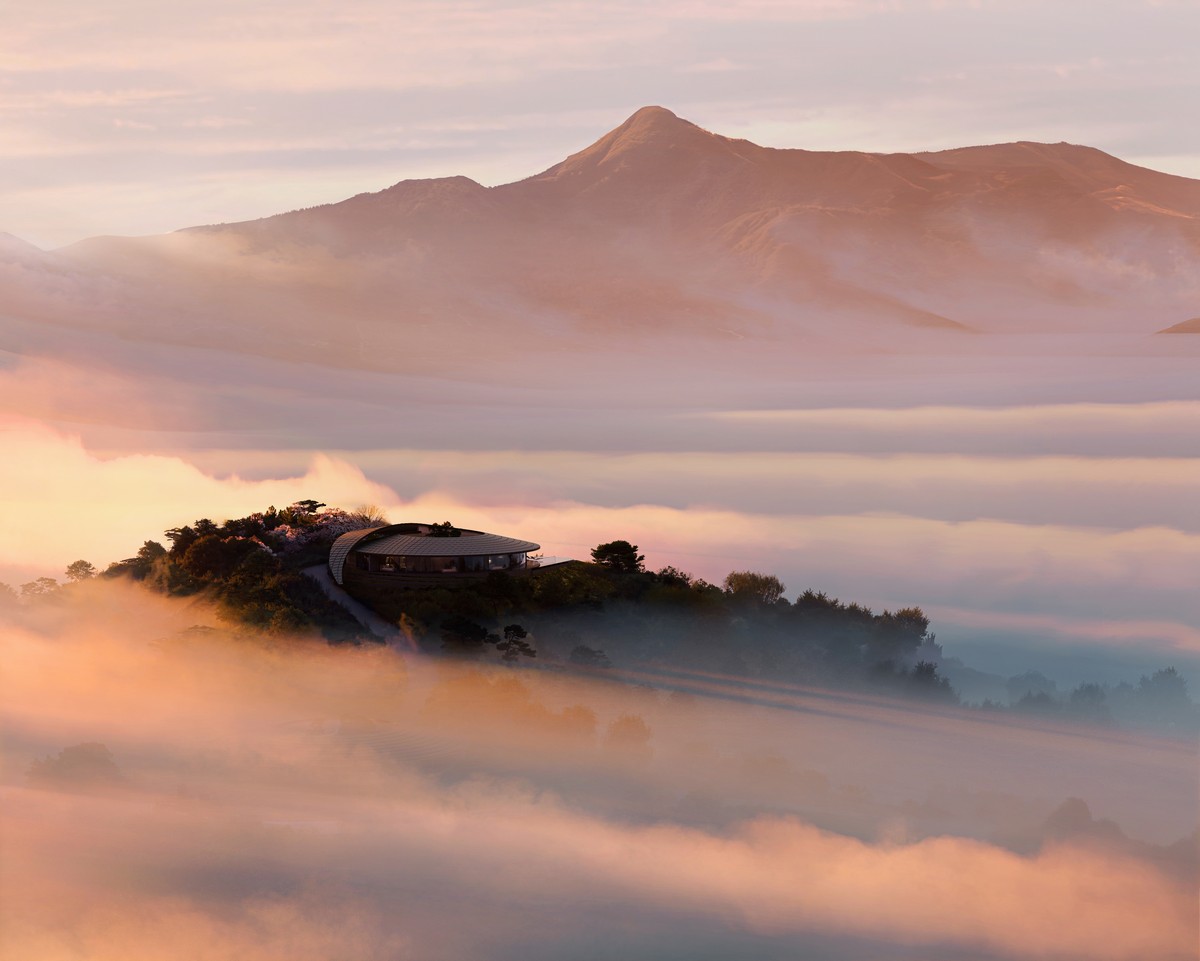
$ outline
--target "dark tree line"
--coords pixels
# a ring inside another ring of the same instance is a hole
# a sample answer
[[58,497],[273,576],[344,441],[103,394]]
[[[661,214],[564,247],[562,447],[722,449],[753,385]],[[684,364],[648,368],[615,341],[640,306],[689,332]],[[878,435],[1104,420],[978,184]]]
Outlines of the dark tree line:
[[494,571],[485,581],[461,586],[403,591],[373,599],[374,606],[385,618],[404,622],[427,649],[476,658],[493,646],[510,660],[518,656],[500,640],[499,625],[518,621],[536,636],[539,650],[553,659],[595,669],[652,659],[693,668],[814,683],[882,689],[952,704],[959,699],[934,662],[937,648],[924,613],[916,607],[878,613],[856,604],[845,604],[820,592],[806,591],[792,604],[784,596],[786,587],[775,575],[735,570],[718,586],[673,567],[648,572],[637,546],[623,539],[596,546],[592,563],[570,562],[520,576]]
[[176,596],[204,595],[216,601],[231,620],[251,628],[277,634],[318,632],[331,642],[368,640],[372,637],[345,609],[328,598],[316,582],[301,573],[303,567],[326,561],[332,541],[347,531],[379,523],[383,519],[370,509],[351,514],[340,510],[322,511],[324,504],[306,499],[281,510],[275,508],[218,524],[207,518],[164,532],[171,547],[147,540],[134,556],[109,566],[103,576],[127,576],[165,594]]
[[[784,584],[772,574],[734,570],[718,586],[671,566],[648,572],[637,545],[619,539],[595,547],[592,563],[570,562],[516,576],[498,570],[479,582],[396,592],[373,599],[372,606],[429,650],[467,658],[491,657],[509,663],[533,656],[596,670],[651,661],[687,668],[817,685],[885,691],[956,705],[960,698],[939,670],[941,651],[923,611],[917,606],[879,612],[808,589],[789,602]],[[374,508],[348,514],[310,500],[217,524],[204,518],[165,533],[170,546],[147,540],[133,556],[110,566],[101,576],[125,576],[171,596],[205,595],[215,600],[232,620],[275,634],[318,631],[332,642],[365,640],[371,636],[300,569],[326,561],[333,541],[344,532],[387,522]],[[1082,684],[1068,694],[1060,694],[1051,680],[1033,672],[1009,679],[1008,705],[984,702],[982,708],[1094,723],[1160,727],[1187,732],[1200,727],[1199,714],[1179,673],[1168,667],[1129,685]],[[21,587],[21,600],[51,597],[62,588],[53,578],[43,578]],[[66,570],[70,581],[88,580],[96,571],[89,562],[76,560]],[[16,593],[0,584],[0,605],[17,603]],[[436,536],[455,537],[459,531],[448,522],[436,526]]]

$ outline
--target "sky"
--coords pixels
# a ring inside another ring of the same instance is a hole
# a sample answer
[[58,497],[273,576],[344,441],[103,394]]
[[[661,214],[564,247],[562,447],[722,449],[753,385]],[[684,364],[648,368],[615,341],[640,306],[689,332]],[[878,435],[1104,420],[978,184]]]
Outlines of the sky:
[[751,0],[734,4],[704,0],[568,2],[564,0],[355,0],[335,5],[309,0],[159,4],[151,0],[3,2],[0,53],[0,230],[48,249],[100,234],[140,235],[200,224],[248,219],[383,188],[401,179],[463,174],[490,186],[534,174],[593,141],[645,104],[658,103],[713,131],[778,147],[911,151],[1025,139],[1089,144],[1144,166],[1200,178],[1200,127],[1188,121],[1200,96],[1194,38],[1200,34],[1200,4],[1187,0]]

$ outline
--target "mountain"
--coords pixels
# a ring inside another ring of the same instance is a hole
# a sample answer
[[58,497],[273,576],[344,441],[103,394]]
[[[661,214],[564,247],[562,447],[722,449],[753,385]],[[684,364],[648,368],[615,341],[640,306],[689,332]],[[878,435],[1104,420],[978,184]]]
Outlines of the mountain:
[[649,339],[661,347],[733,340],[759,342],[771,350],[909,349],[935,335],[959,350],[986,350],[978,334],[1142,337],[1193,314],[1200,299],[1200,181],[1156,173],[1083,146],[1021,142],[914,155],[774,149],[708,132],[660,107],[645,107],[590,146],[524,181],[488,188],[463,177],[408,181],[336,203],[242,223],[198,227],[151,239],[97,238],[45,255],[0,258],[9,311],[40,323],[113,332],[130,339],[211,348],[340,366],[416,372],[455,370],[467,354],[496,360],[535,352],[560,356],[598,349],[626,349]]

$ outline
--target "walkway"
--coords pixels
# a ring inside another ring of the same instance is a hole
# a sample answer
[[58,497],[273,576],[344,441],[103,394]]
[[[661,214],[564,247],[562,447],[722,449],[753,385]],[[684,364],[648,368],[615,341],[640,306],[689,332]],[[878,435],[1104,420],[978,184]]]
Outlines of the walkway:
[[348,594],[343,588],[335,584],[326,565],[322,564],[303,569],[303,573],[317,582],[329,598],[342,606],[364,627],[382,639],[391,647],[404,651],[414,651],[415,647],[397,627]]

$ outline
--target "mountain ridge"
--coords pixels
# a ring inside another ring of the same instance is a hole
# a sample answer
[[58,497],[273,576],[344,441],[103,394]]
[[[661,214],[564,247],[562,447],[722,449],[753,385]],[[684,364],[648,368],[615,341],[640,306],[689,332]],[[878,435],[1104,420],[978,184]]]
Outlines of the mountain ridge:
[[910,350],[929,336],[956,338],[966,334],[1150,335],[1193,315],[1200,300],[1200,182],[1158,173],[1080,145],[1021,142],[912,154],[766,147],[707,131],[661,107],[645,107],[583,149],[529,178],[489,187],[463,176],[407,180],[339,201],[238,223],[199,226],[151,238],[94,238],[46,255],[34,270],[27,258],[14,258],[0,277],[23,311],[61,325],[120,330],[122,336],[344,364],[452,366],[459,342],[503,357],[526,351],[577,352],[659,338],[665,343],[742,341],[770,350]]
[[1004,177],[1013,177],[1013,172],[1049,166],[1067,183],[1082,188],[1117,190],[1132,188],[1125,184],[1100,185],[1068,160],[1072,157],[1100,158],[1109,167],[1135,172],[1142,181],[1148,175],[1183,186],[1188,200],[1184,211],[1174,211],[1189,219],[1200,219],[1200,181],[1133,165],[1093,147],[1062,142],[1053,144],[1030,141],[1018,141],[917,152],[815,151],[798,148],[767,147],[713,133],[660,106],[646,106],[591,144],[542,171],[512,182],[488,187],[462,175],[401,180],[379,190],[361,193],[346,199],[245,221],[181,228],[187,230],[229,229],[296,214],[395,197],[431,199],[435,189],[442,196],[496,197],[535,185],[575,183],[588,172],[624,165],[636,153],[669,154],[662,175],[677,177],[681,150],[697,148],[738,165],[749,164],[778,167],[792,160],[806,160],[805,172],[826,172],[838,162],[856,164],[858,169],[842,174],[852,178],[873,170],[882,171],[891,183],[922,192],[931,190],[930,185],[915,182],[921,175],[933,182],[950,171],[999,170]]

